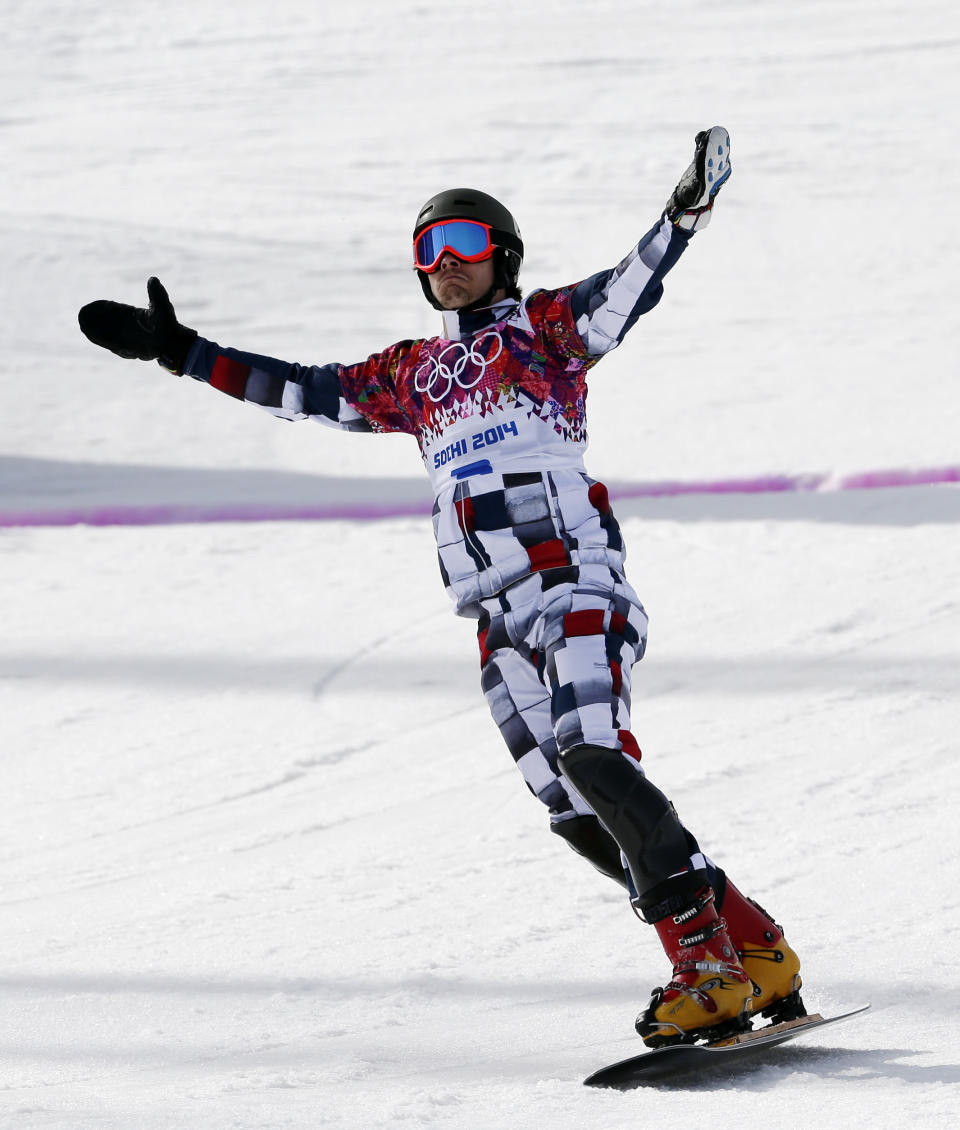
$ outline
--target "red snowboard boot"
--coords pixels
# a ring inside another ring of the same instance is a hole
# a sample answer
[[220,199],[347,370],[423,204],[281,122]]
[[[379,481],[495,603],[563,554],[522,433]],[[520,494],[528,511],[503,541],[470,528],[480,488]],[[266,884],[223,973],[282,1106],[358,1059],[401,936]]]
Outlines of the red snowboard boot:
[[748,1028],[752,1002],[752,983],[739,960],[723,919],[716,913],[713,889],[704,887],[690,907],[654,923],[664,949],[673,963],[673,978],[665,987],[654,990],[650,1005],[636,1020],[637,1031],[650,1048],[705,1038],[714,1039]]

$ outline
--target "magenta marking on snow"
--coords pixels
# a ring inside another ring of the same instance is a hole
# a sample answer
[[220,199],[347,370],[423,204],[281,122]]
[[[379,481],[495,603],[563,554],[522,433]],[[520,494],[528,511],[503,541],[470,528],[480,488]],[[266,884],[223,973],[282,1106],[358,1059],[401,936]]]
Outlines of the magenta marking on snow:
[[610,493],[614,498],[673,497],[688,495],[733,494],[758,494],[792,492],[835,492],[955,483],[960,482],[960,466],[949,466],[937,468],[866,471],[836,478],[827,474],[771,475],[749,478],[707,481],[611,484]]
[[880,488],[922,485],[934,485],[960,482],[960,467],[943,467],[939,468],[925,469],[863,472],[847,476],[839,480],[835,488],[841,490],[876,489]]
[[722,494],[749,494],[809,491],[820,489],[827,477],[821,475],[786,476],[780,475],[770,475],[756,478],[706,481],[673,481],[629,484],[629,483],[611,484],[610,491],[614,498],[642,498],[675,497],[687,495]]
[[156,505],[98,506],[15,512],[0,512],[0,527],[55,526],[87,525],[92,526],[131,526],[231,522],[346,520],[357,521],[371,521],[402,517],[422,517],[430,514],[430,504],[345,504],[291,505],[266,503],[262,504],[223,504],[199,506],[177,505]]
[[[429,502],[356,502],[350,503],[319,503],[310,505],[267,503],[121,505],[0,511],[0,527],[63,526],[129,526],[229,522],[350,520],[369,521],[430,515],[431,509]],[[839,477],[824,474],[776,475],[722,480],[631,483],[610,484],[612,499],[660,498],[692,495],[753,494],[797,492],[834,492],[960,483],[960,465],[935,468],[867,471]]]

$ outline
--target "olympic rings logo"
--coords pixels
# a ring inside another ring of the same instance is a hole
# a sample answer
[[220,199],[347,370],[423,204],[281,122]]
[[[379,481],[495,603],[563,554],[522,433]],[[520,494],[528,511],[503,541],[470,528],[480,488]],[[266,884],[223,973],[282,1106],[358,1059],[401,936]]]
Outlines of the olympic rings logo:
[[[503,350],[503,340],[496,331],[491,331],[472,340],[468,346],[460,342],[453,342],[436,355],[430,357],[417,370],[414,377],[414,386],[417,391],[426,395],[434,404],[445,400],[455,384],[465,390],[475,387],[482,379],[486,371],[499,357]],[[491,339],[496,342],[496,352],[487,358],[481,350],[481,345]]]

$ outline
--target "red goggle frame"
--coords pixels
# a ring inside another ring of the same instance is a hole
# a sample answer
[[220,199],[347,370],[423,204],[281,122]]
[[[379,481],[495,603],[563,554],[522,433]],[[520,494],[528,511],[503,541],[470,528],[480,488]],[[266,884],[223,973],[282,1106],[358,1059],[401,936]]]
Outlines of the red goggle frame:
[[436,272],[444,253],[449,252],[462,261],[472,263],[484,261],[492,256],[495,246],[491,238],[491,226],[478,221],[457,219],[439,221],[427,227],[417,235],[414,241],[414,259],[416,268],[427,273]]

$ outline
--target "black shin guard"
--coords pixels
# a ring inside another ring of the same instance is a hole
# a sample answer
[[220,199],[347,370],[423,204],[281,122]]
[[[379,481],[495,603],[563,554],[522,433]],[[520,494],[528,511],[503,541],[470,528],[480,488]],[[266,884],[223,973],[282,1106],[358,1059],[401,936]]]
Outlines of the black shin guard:
[[688,905],[707,881],[706,870],[690,871],[690,842],[670,801],[636,769],[630,765],[620,751],[598,746],[581,745],[562,752],[558,760],[561,771],[588,803],[627,857],[631,875],[638,894],[635,904],[646,920],[652,922]]
[[620,849],[615,841],[595,816],[578,816],[551,825],[551,830],[565,840],[575,852],[587,859],[599,872],[613,879],[626,889],[627,883],[623,868]]

